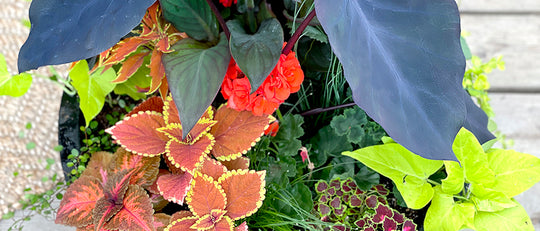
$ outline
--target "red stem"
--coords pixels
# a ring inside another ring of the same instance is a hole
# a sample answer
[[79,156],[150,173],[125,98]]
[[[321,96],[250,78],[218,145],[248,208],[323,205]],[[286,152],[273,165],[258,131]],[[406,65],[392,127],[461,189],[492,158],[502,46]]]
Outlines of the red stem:
[[216,17],[218,19],[219,23],[223,29],[223,31],[225,34],[228,40],[230,40],[230,32],[224,20],[216,6],[213,4],[212,0],[206,0],[212,11]]
[[286,45],[283,49],[282,54],[287,55],[292,49],[295,43],[296,43],[300,36],[308,25],[311,20],[313,19],[316,14],[316,12],[314,8],[302,22],[291,38],[289,40]]

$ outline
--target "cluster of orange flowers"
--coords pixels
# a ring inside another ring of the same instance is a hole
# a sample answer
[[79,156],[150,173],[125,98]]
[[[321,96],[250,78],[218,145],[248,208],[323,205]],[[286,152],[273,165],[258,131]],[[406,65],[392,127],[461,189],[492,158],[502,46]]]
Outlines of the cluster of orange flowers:
[[286,55],[282,54],[276,66],[258,89],[253,93],[251,93],[251,86],[249,80],[232,59],[230,63],[223,83],[221,89],[221,93],[228,102],[228,107],[241,111],[245,110],[250,111],[255,115],[271,114],[288,98],[290,94],[298,91],[304,79],[304,74],[296,57],[293,51]]

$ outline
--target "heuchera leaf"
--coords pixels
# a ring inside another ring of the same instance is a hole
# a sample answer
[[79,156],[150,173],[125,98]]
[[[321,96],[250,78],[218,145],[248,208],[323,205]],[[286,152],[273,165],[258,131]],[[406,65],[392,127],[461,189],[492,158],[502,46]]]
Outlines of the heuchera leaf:
[[129,185],[124,197],[122,209],[105,224],[104,228],[108,229],[131,230],[137,231],[141,230],[146,231],[150,231],[155,230],[154,226],[153,211],[151,202],[145,190],[141,187],[137,185]]
[[465,68],[465,60],[460,44],[460,19],[456,2],[447,0],[378,1],[348,0],[339,2],[316,0],[315,7],[318,18],[329,39],[332,49],[342,64],[346,78],[352,90],[354,101],[372,118],[379,123],[394,140],[413,152],[426,158],[444,160],[456,160],[451,148],[455,136],[462,125],[474,132],[480,141],[484,142],[495,137],[487,130],[487,117],[474,103],[462,87],[462,80]]
[[56,217],[55,223],[80,227],[92,224],[92,212],[97,201],[103,194],[101,183],[98,179],[90,176],[82,176],[71,184],[64,195],[59,207]]
[[192,183],[191,188],[186,199],[186,201],[194,215],[199,217],[208,214],[210,214],[212,210],[217,209],[222,210],[226,208],[227,198],[223,188],[219,185],[217,181],[210,177],[199,173],[195,173]]
[[142,112],[143,111],[125,118],[114,126],[106,130],[122,147],[131,152],[146,156],[152,156],[159,155],[165,152],[166,143],[169,139],[166,135],[156,130],[166,125],[160,113],[150,111]]
[[524,208],[520,205],[517,201],[513,200],[516,206],[502,210],[498,212],[477,212],[475,216],[474,223],[475,230],[482,231],[498,230],[503,231],[523,230],[524,231],[533,231],[534,227],[532,222]]
[[216,143],[212,151],[213,156],[220,160],[226,160],[235,159],[244,154],[257,142],[264,133],[264,131],[275,118],[271,116],[255,116],[249,111],[238,111],[222,105],[217,111],[214,119],[219,122],[212,127],[210,133],[215,137]]
[[18,61],[19,72],[23,72],[43,66],[67,63],[92,57],[111,47],[140,23],[148,7],[153,4],[156,0],[128,0],[113,1],[103,0],[74,0],[70,1],[56,0],[36,0],[31,3],[29,13],[31,28],[29,36],[20,51]]
[[217,40],[219,30],[216,18],[209,6],[205,1],[195,0],[160,0],[164,18],[171,22],[177,29],[184,32],[194,39],[201,41],[208,41],[212,42]]
[[230,42],[229,40],[231,54],[238,66],[249,79],[251,84],[251,88],[254,92],[262,84],[277,64],[281,54],[281,50],[284,41],[283,30],[279,21],[273,17],[262,22],[255,34],[249,34],[244,30],[243,25],[239,20],[231,20],[226,23],[229,28],[231,33]]
[[158,189],[160,193],[166,200],[182,205],[187,194],[191,187],[191,181],[193,180],[193,176],[189,172],[185,172],[182,174],[167,174],[163,175],[158,178],[157,183]]
[[367,166],[392,180],[403,197],[409,208],[419,209],[425,206],[431,199],[433,195],[433,190],[427,180],[430,176],[442,167],[443,161],[425,159],[409,151],[402,146],[396,143],[389,143],[381,145],[371,146],[350,152],[343,152],[343,155],[349,156],[360,161]]
[[[249,216],[254,213],[260,208],[265,197],[265,180],[264,180],[266,172],[262,171],[256,172],[252,170],[233,170],[228,172],[218,179],[219,184],[221,185],[227,198],[227,203],[225,209],[228,213],[226,215],[234,220],[237,220]],[[245,182],[251,182],[248,184]]]
[[468,226],[472,224],[475,216],[475,205],[469,202],[456,203],[453,198],[453,194],[447,194],[442,191],[440,186],[436,186],[434,195],[430,206],[426,214],[426,217],[424,221],[424,229],[429,230],[454,231],[459,230],[465,225]]
[[210,105],[217,94],[222,83],[229,63],[230,57],[226,36],[222,35],[219,43],[215,46],[211,47],[207,44],[198,42],[192,39],[183,39],[178,42],[171,48],[176,51],[163,55],[162,60],[164,65],[171,94],[178,109],[180,120],[182,121],[183,133],[184,138],[194,126]]
[[77,91],[80,98],[80,107],[86,122],[86,126],[88,126],[90,121],[100,112],[104,105],[106,96],[113,91],[115,84],[110,82],[116,78],[116,74],[114,70],[110,69],[103,71],[103,68],[99,68],[90,75],[89,70],[86,60],[81,60],[70,70],[69,75],[72,80],[72,84]]

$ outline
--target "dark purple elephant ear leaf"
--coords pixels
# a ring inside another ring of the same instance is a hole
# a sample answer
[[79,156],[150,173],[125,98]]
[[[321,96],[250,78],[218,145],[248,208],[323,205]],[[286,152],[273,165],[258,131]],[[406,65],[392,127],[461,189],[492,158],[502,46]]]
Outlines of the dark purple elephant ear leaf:
[[153,4],[156,0],[68,0],[35,0],[31,3],[29,14],[31,25],[31,30],[27,40],[20,50],[18,61],[19,73],[47,65],[62,64],[92,57],[111,47],[138,25],[145,14],[147,8]]
[[462,87],[462,80],[465,68],[465,60],[460,43],[460,20],[457,5],[453,0],[409,0],[405,1],[387,0],[349,0],[337,1],[317,0],[315,6],[317,16],[327,34],[333,50],[343,66],[345,76],[352,90],[354,101],[372,118],[380,124],[394,140],[413,152],[425,158],[445,160],[457,160],[452,150],[452,143],[459,130],[464,126],[475,134],[480,141],[490,140],[493,136],[487,129],[487,118],[473,103]]

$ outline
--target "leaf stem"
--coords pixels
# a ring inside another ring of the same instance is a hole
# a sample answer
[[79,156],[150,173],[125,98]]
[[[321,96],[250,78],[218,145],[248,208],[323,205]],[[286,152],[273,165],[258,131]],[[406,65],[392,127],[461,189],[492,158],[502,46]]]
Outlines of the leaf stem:
[[216,17],[219,23],[223,29],[223,31],[225,34],[228,40],[230,40],[230,32],[224,20],[216,6],[213,4],[212,0],[206,0],[212,11]]
[[316,14],[316,12],[314,8],[306,17],[302,22],[298,28],[289,40],[286,45],[283,49],[282,54],[287,55],[292,49],[294,45],[298,40],[305,29]]
[[308,116],[315,115],[321,113],[338,109],[346,107],[348,107],[356,105],[356,103],[346,103],[348,104],[344,104],[330,107],[324,108],[317,108],[300,113],[301,116]]
[[429,179],[426,179],[427,182],[432,184],[435,185],[442,185],[440,183],[435,181],[428,178]]

